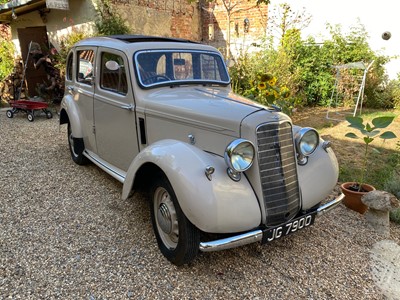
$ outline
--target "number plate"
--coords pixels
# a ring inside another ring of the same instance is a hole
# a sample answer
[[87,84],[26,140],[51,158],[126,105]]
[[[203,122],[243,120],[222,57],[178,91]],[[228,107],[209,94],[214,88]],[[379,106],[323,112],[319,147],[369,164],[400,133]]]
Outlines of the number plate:
[[314,211],[313,213],[303,216],[293,220],[287,223],[276,227],[263,230],[263,238],[262,243],[265,243],[273,241],[300,230],[305,228],[313,224],[315,220],[316,213]]

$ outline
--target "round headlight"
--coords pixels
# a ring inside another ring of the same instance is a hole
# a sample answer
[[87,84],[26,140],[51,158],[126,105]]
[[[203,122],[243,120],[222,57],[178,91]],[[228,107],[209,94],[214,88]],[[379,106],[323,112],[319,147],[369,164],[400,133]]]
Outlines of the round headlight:
[[303,156],[308,156],[312,154],[318,146],[319,144],[319,136],[318,132],[314,129],[310,128],[302,128],[296,135],[296,144],[298,152]]
[[231,142],[227,147],[225,153],[225,160],[230,169],[236,172],[243,172],[250,168],[253,162],[254,158],[255,152],[253,144],[249,141],[242,139],[238,139]]

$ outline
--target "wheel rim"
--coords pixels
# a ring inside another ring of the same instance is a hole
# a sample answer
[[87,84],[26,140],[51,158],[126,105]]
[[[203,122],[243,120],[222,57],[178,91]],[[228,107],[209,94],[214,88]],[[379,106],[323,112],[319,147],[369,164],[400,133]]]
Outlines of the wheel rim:
[[72,153],[74,157],[78,157],[77,153],[75,152],[74,139],[72,135],[72,133],[70,129],[69,132],[68,136],[69,142],[71,153]]
[[32,114],[28,114],[27,117],[29,121],[33,121],[33,115]]
[[178,221],[176,211],[170,195],[166,189],[158,186],[154,194],[154,213],[156,221],[157,228],[161,239],[166,247],[170,249],[174,249],[177,247],[179,238],[179,232]]
[[7,111],[6,114],[8,118],[12,118],[12,116],[13,116],[11,111]]

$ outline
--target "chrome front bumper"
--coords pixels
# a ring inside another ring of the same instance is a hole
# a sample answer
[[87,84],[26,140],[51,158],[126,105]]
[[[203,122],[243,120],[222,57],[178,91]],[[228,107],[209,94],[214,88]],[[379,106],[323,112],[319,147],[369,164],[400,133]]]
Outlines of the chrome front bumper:
[[[202,252],[208,252],[224,250],[237,247],[256,242],[261,242],[263,237],[263,231],[259,229],[252,231],[246,233],[218,240],[206,242],[201,242],[199,248]],[[320,216],[334,208],[341,203],[344,197],[344,194],[340,194],[339,196],[325,204],[319,207],[316,211],[316,216]]]

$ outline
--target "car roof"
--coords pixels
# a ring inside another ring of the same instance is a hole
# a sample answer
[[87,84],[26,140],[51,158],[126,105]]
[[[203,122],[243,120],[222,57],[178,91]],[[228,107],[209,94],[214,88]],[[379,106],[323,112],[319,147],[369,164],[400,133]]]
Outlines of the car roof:
[[189,40],[177,38],[153,36],[141,35],[112,35],[108,36],[94,37],[84,39],[76,43],[74,46],[77,47],[81,46],[108,47],[122,50],[128,53],[133,51],[148,49],[169,49],[173,48],[194,49],[218,52],[218,50],[211,46]]
[[193,43],[197,44],[199,43],[190,40],[177,38],[165,37],[154,36],[140,35],[111,35],[106,37],[110,38],[115,39],[128,43],[143,42],[174,42],[189,43]]

